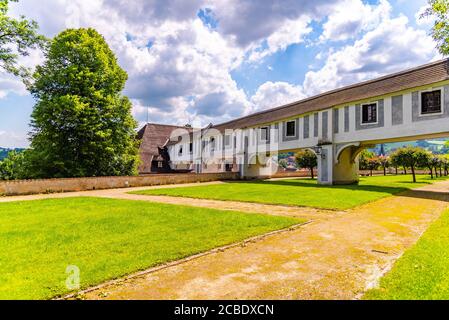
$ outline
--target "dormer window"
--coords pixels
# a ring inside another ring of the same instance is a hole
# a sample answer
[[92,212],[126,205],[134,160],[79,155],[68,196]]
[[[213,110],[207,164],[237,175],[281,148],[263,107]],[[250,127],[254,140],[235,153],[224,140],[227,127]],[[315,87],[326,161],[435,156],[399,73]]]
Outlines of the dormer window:
[[362,124],[368,124],[377,123],[377,103],[370,103],[368,104],[363,104],[362,107]]
[[437,114],[442,112],[441,99],[441,90],[433,90],[435,91],[422,92],[421,95],[421,113],[422,115],[433,114]]

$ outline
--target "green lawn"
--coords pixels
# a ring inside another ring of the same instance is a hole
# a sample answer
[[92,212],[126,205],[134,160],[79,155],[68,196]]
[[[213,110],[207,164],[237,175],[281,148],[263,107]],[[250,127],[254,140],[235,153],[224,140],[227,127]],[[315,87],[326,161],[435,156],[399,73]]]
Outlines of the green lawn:
[[368,291],[363,299],[394,299],[409,300],[422,299],[424,300],[449,299],[449,209],[433,224],[429,228],[420,239],[415,246],[408,250],[395,264],[392,270],[383,277],[380,282],[380,288]]
[[148,202],[92,198],[68,198],[6,203],[0,204],[0,299],[40,299],[49,298],[69,292],[65,285],[67,265],[74,265],[80,268],[81,286],[84,288],[117,277],[166,262],[178,259],[257,235],[303,222],[300,219],[181,206],[158,204]]
[[429,176],[417,176],[418,182],[412,184],[410,175],[398,175],[396,176],[380,176],[361,178],[359,185],[339,186],[329,186],[317,185],[316,180],[304,179],[265,181],[231,182],[224,184],[174,188],[166,188],[141,191],[132,193],[147,195],[162,195],[221,200],[227,200],[299,206],[304,206],[328,209],[347,209],[410,189],[434,182]]

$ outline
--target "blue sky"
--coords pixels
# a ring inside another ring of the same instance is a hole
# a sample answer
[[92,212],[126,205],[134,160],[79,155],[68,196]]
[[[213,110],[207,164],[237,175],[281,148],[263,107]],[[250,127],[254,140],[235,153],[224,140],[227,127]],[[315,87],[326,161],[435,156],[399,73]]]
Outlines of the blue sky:
[[[12,15],[23,14],[39,22],[42,33],[52,37],[66,28],[92,27],[101,32],[117,56],[120,64],[130,76],[124,93],[133,101],[133,114],[141,126],[148,116],[151,122],[202,125],[221,122],[256,111],[273,107],[342,86],[411,67],[441,58],[435,50],[435,45],[428,35],[431,22],[416,19],[427,0],[315,0],[287,0],[274,2],[253,0],[199,0],[191,1],[169,0],[135,0],[131,2],[123,0],[41,0],[23,0],[12,6]],[[0,73],[0,147],[27,147],[30,117],[34,102],[21,83],[10,75]],[[43,62],[40,52],[35,52],[21,62],[31,67]]]

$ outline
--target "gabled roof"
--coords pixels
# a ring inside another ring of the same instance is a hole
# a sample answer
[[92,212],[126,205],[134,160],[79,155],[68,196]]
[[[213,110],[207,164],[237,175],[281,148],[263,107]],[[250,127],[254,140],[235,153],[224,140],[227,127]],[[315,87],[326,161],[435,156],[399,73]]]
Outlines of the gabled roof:
[[158,147],[163,147],[167,142],[172,132],[177,129],[185,129],[189,131],[193,129],[182,126],[177,126],[161,124],[149,123],[139,130],[137,137],[141,142],[140,150],[151,154],[155,155],[159,154]]
[[153,157],[159,156],[159,147],[164,147],[169,140],[170,136],[174,130],[179,129],[185,129],[189,131],[193,130],[184,126],[177,126],[161,124],[148,123],[138,131],[137,135],[137,139],[141,140],[139,151],[141,162],[139,168],[139,172],[143,173],[151,171],[151,164]]
[[306,113],[318,111],[360,100],[367,99],[417,87],[427,85],[449,79],[449,58],[431,63],[371,80],[344,87],[275,108],[259,112],[214,126],[217,129],[221,131],[225,129],[240,129],[280,120]]

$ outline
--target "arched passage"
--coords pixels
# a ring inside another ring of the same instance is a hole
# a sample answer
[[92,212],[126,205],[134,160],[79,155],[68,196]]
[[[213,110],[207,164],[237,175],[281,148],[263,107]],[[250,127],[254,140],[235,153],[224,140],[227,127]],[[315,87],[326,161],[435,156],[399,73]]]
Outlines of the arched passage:
[[360,143],[348,143],[350,144],[338,145],[336,146],[335,155],[335,159],[333,169],[333,184],[349,184],[358,183],[359,179],[358,170],[359,167],[358,156],[362,150],[366,149],[366,146],[361,146]]

